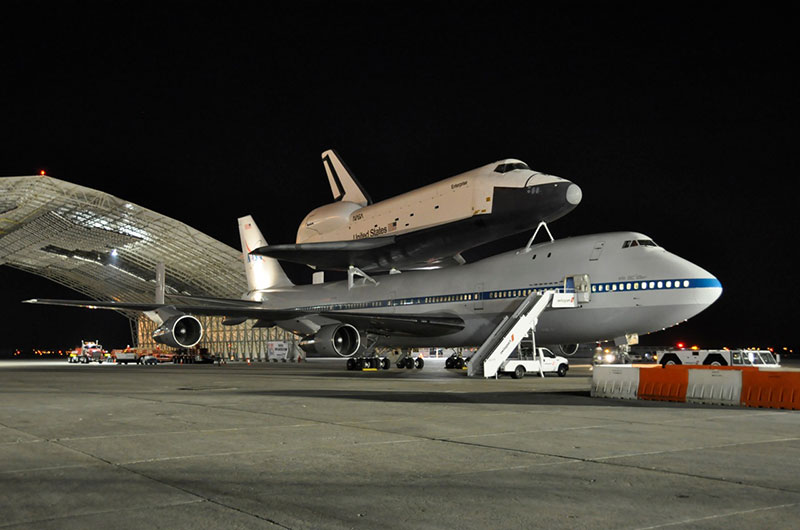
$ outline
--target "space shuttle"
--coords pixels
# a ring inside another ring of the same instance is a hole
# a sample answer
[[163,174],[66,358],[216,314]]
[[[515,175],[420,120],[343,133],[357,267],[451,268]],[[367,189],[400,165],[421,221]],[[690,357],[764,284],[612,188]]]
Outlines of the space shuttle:
[[295,243],[265,246],[252,250],[253,254],[304,264],[320,270],[346,270],[355,267],[365,272],[379,272],[441,268],[464,263],[461,252],[501,238],[536,228],[540,222],[551,222],[569,213],[580,203],[582,196],[580,187],[566,179],[532,170],[522,160],[503,159],[376,203],[371,198],[334,149],[322,152],[322,160],[334,201],[310,211],[300,224]]

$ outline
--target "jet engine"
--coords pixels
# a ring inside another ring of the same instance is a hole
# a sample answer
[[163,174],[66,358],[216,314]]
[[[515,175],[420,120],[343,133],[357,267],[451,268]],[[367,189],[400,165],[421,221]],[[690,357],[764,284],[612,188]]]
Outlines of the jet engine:
[[177,348],[190,348],[196,345],[202,337],[203,331],[202,326],[198,319],[190,315],[182,315],[172,316],[153,332],[152,337],[156,342]]
[[308,353],[324,355],[337,355],[343,357],[352,357],[359,349],[361,341],[358,330],[353,326],[349,324],[332,324],[321,327],[316,334],[301,341],[299,344],[302,349]]
[[565,355],[570,356],[574,355],[577,351],[579,347],[579,344],[563,344],[558,346],[561,353]]

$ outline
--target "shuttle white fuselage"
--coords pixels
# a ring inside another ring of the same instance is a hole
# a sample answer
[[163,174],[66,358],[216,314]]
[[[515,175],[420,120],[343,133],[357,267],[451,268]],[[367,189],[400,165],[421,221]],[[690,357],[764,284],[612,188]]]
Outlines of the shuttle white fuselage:
[[254,253],[279,259],[305,264],[316,268],[346,270],[352,265],[366,271],[438,268],[463,263],[459,253],[500,238],[535,228],[541,221],[550,222],[570,212],[581,200],[583,194],[577,185],[565,179],[531,170],[525,163],[515,159],[501,160],[379,202],[374,203],[333,151],[325,151],[323,160],[335,202],[314,209],[304,218],[297,231],[296,243],[259,247]]

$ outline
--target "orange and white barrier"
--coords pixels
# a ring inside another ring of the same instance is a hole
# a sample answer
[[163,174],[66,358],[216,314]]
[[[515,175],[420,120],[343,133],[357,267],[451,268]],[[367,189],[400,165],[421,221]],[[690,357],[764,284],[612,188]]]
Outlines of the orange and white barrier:
[[640,366],[603,365],[594,367],[591,393],[592,397],[602,397],[622,399],[636,399],[756,407],[800,410],[800,372],[780,371],[772,369],[759,370],[755,367],[661,366],[644,367]]

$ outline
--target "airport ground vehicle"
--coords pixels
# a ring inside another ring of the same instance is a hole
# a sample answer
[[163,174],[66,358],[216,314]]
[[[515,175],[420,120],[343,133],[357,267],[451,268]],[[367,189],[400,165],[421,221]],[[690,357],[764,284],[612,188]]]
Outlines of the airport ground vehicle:
[[537,348],[537,354],[533,354],[530,350],[518,349],[517,354],[503,362],[498,370],[498,375],[503,374],[510,374],[513,378],[518,379],[524,377],[526,373],[540,374],[555,373],[560,377],[566,376],[569,366],[568,360],[564,357],[555,355],[552,351],[547,348]]
[[665,350],[658,353],[658,358],[661,366],[674,365],[699,365],[722,366],[780,366],[778,359],[769,350]]
[[613,364],[648,363],[653,363],[657,362],[658,357],[655,351],[645,351],[630,349],[626,352],[624,348],[612,347],[604,348],[598,345],[593,355],[592,360],[592,365]]
[[174,355],[173,353],[151,348],[132,348],[128,347],[123,350],[113,350],[112,355],[117,364],[127,364],[131,363],[140,364],[156,364],[160,362],[172,362]]
[[214,363],[218,357],[210,353],[207,348],[190,348],[188,349],[181,349],[166,361],[160,361],[163,362],[172,362],[178,364],[209,364]]
[[83,363],[85,364],[94,361],[102,363],[106,360],[111,360],[106,350],[96,341],[81,341],[81,346],[69,352],[68,363]]

